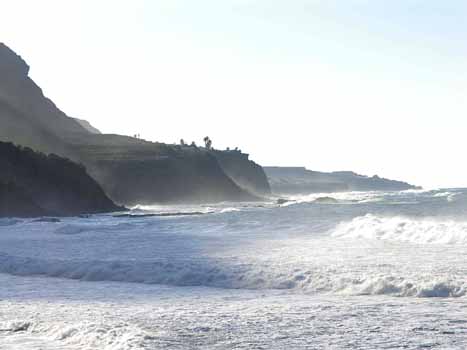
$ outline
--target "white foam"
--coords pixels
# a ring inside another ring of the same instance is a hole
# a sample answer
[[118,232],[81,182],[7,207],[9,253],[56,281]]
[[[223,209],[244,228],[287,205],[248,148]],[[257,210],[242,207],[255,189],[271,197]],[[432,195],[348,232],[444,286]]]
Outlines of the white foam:
[[341,223],[333,232],[331,236],[345,238],[376,239],[397,241],[424,244],[436,244],[467,245],[467,222],[462,221],[431,219],[414,219],[399,216],[389,217],[378,216],[371,214],[366,215],[357,217],[349,222]]
[[220,213],[238,212],[241,210],[238,208],[232,207],[228,207],[230,208],[225,208],[220,210]]
[[167,262],[154,262],[150,263],[115,261],[91,261],[87,262],[73,261],[43,260],[11,256],[0,253],[0,272],[21,276],[43,276],[90,281],[111,281],[180,286],[200,286],[233,289],[249,289],[256,290],[277,289],[294,290],[312,294],[321,293],[341,293],[353,295],[367,294],[374,295],[382,294],[399,296],[432,297],[458,297],[466,294],[466,282],[455,276],[450,276],[396,275],[389,272],[372,272],[369,268],[368,272],[347,271],[345,266],[289,266],[282,267],[265,264],[257,264],[222,267],[222,262],[216,267],[198,262],[185,263]]
[[415,279],[387,275],[385,276],[369,277],[343,286],[341,292],[345,294],[356,295],[389,295],[403,297],[461,297],[466,295],[467,284],[460,280],[423,278]]
[[378,202],[382,200],[385,196],[391,196],[399,194],[400,192],[367,191],[366,191],[349,191],[345,192],[321,193],[314,193],[306,195],[302,195],[292,196],[290,198],[291,201],[283,204],[285,206],[296,204],[305,203],[314,203],[317,199],[325,197],[331,197],[336,200],[341,204],[364,203]]
[[50,323],[19,320],[12,320],[14,321],[0,322],[0,330],[4,335],[5,342],[17,344],[19,348],[25,348],[38,349],[42,348],[61,349],[65,348],[70,349],[134,350],[147,348],[144,345],[145,341],[150,338],[150,335],[136,326],[125,323],[105,322],[82,322],[72,323],[54,322]]

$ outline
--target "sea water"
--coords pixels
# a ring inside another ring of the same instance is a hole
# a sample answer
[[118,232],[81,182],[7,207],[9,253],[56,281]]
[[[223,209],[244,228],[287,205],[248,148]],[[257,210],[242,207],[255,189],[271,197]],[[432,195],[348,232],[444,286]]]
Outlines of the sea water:
[[58,221],[31,219],[0,219],[0,349],[352,349],[402,348],[465,349],[467,345],[467,189],[444,190],[391,192],[352,192],[331,194],[337,202],[320,203],[314,200],[323,195],[296,196],[289,202],[279,205],[273,200],[260,203],[225,203],[207,206],[138,206],[125,215],[98,215],[82,218],[65,218]]

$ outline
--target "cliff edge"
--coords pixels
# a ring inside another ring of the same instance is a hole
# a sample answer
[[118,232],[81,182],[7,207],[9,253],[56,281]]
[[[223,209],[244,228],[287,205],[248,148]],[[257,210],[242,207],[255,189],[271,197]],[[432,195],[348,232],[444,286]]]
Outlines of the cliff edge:
[[235,150],[224,150],[226,151],[213,150],[211,153],[215,156],[221,166],[229,177],[241,188],[259,197],[271,195],[271,188],[265,173],[261,166],[249,159],[249,155]]

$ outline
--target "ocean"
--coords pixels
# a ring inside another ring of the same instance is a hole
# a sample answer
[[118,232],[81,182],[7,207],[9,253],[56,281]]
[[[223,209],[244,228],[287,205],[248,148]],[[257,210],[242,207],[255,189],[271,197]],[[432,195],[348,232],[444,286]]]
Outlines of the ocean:
[[326,194],[336,199],[321,203],[315,200],[324,194],[292,197],[292,201],[278,205],[274,200],[257,203],[227,203],[192,206],[139,206],[124,215],[108,214],[77,218],[63,218],[58,222],[46,219],[0,219],[0,349],[279,349],[466,349],[467,343],[467,189],[445,189],[394,192],[353,192]]

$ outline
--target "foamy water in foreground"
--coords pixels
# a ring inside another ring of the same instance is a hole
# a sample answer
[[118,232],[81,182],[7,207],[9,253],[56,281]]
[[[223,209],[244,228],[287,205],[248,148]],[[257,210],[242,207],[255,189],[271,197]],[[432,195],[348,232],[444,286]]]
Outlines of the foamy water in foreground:
[[467,342],[467,190],[380,192],[341,193],[333,195],[338,203],[320,204],[312,202],[321,195],[299,197],[281,206],[270,203],[235,205],[159,207],[140,207],[133,210],[132,215],[154,213],[158,216],[124,216],[100,215],[87,218],[69,218],[57,223],[10,219],[0,220],[0,349],[234,349],[410,348],[466,349]]

